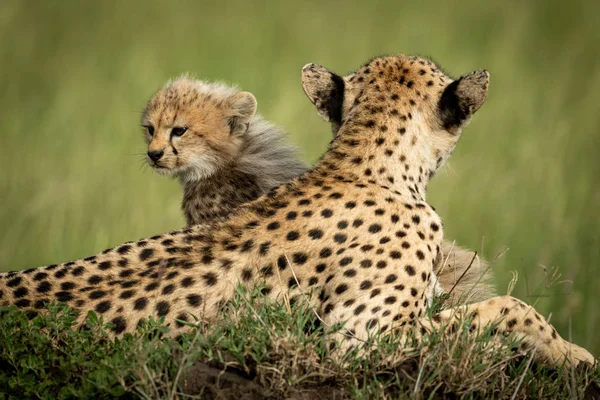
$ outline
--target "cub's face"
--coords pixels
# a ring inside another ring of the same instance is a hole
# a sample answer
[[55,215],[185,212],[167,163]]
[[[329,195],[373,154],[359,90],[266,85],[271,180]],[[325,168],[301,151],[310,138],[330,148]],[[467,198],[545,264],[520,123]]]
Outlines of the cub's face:
[[176,176],[185,181],[206,179],[235,159],[238,154],[249,122],[256,110],[256,99],[248,92],[237,92],[233,89],[219,84],[208,84],[188,78],[181,78],[168,84],[150,99],[143,114],[142,121],[145,140],[148,146],[147,161],[160,175]]

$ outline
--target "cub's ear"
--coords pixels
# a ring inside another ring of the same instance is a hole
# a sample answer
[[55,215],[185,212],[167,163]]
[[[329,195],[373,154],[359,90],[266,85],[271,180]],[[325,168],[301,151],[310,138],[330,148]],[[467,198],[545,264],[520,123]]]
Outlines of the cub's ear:
[[441,123],[444,129],[452,131],[465,126],[469,121],[471,117],[483,104],[487,97],[490,75],[487,70],[473,72],[458,79],[447,86],[442,95],[438,104]]
[[246,132],[248,124],[256,112],[257,106],[257,100],[250,92],[241,92],[232,96],[228,99],[229,119],[229,125],[231,130],[231,134],[240,134]]
[[345,85],[343,78],[319,65],[311,63],[306,65],[302,69],[302,84],[304,91],[309,99],[315,106],[319,114],[327,121],[339,126],[341,124]]

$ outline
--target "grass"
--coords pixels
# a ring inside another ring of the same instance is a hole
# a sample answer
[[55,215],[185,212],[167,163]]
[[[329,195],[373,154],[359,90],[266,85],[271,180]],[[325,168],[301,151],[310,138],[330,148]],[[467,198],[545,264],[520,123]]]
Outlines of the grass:
[[315,61],[343,74],[376,54],[401,52],[432,55],[449,71],[456,75],[487,67],[492,77],[489,98],[463,137],[448,167],[433,180],[428,198],[444,219],[447,236],[491,259],[505,248],[511,249],[495,264],[499,288],[505,288],[515,270],[520,278],[512,294],[534,304],[545,316],[552,312],[552,321],[562,335],[600,355],[600,310],[594,297],[600,292],[597,270],[600,263],[600,220],[595,214],[600,202],[598,151],[600,147],[600,53],[596,50],[600,36],[595,17],[600,10],[599,3],[591,1],[438,2],[429,6],[377,0],[369,3],[232,1],[215,3],[179,1],[176,5],[156,0],[119,2],[27,2],[8,0],[0,2],[0,56],[4,62],[0,72],[0,128],[2,144],[0,187],[0,272],[84,257],[120,243],[183,226],[179,208],[180,191],[176,183],[153,175],[143,164],[144,145],[138,125],[139,113],[148,97],[168,78],[189,71],[204,79],[220,79],[239,84],[256,95],[262,115],[289,129],[291,140],[301,146],[308,160],[314,160],[324,151],[331,133],[300,90],[300,67]]
[[47,314],[28,317],[14,308],[0,309],[0,341],[5,344],[0,350],[0,399],[15,398],[61,399],[66,398],[142,398],[146,399],[281,398],[297,399],[322,398],[404,398],[427,399],[448,398],[523,399],[590,398],[600,395],[600,366],[594,369],[578,368],[565,372],[543,368],[530,362],[531,354],[512,353],[508,348],[490,351],[490,329],[474,339],[467,338],[469,323],[458,329],[459,334],[447,339],[434,332],[417,343],[410,341],[407,347],[400,339],[388,340],[376,338],[363,350],[354,350],[343,354],[331,349],[327,334],[338,331],[339,327],[324,327],[310,307],[300,301],[273,303],[262,297],[258,290],[248,294],[240,289],[219,318],[209,324],[196,322],[189,333],[175,339],[166,339],[163,334],[169,329],[155,321],[149,321],[133,333],[111,342],[107,336],[105,324],[91,311],[85,330],[71,331],[75,315],[73,311],[63,306],[51,305]]

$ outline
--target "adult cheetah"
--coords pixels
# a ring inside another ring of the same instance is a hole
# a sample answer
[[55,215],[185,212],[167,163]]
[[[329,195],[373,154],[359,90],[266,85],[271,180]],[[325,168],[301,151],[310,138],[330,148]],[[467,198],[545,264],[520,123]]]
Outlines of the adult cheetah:
[[[448,309],[430,318],[424,316],[434,288],[432,265],[439,256],[444,234],[440,219],[424,200],[426,184],[451,153],[466,123],[486,99],[489,74],[480,70],[453,81],[427,59],[402,55],[376,58],[344,79],[312,63],[303,69],[317,87],[326,90],[333,81],[339,95],[331,101],[341,101],[348,110],[328,151],[311,171],[244,206],[224,221],[208,226],[198,226],[126,244],[80,261],[5,274],[0,279],[1,302],[25,308],[38,307],[53,298],[81,311],[80,322],[85,318],[85,310],[95,310],[114,324],[115,334],[134,330],[139,319],[154,315],[164,318],[175,334],[188,327],[177,320],[190,320],[191,315],[213,319],[223,302],[233,297],[237,283],[251,287],[261,282],[265,293],[273,299],[288,291],[305,293],[328,325],[342,321],[355,338],[367,339],[372,332],[405,332],[415,325],[426,331],[459,318],[466,308]],[[565,358],[574,365],[594,361],[592,355],[581,347],[568,343],[531,307],[514,298],[504,296],[469,305],[475,332],[479,326],[496,323],[496,333],[513,333],[538,350],[533,353],[537,359],[559,366]],[[407,172],[412,173],[413,181],[400,179]]]
[[[149,100],[142,114],[142,125],[144,129],[144,138],[148,147],[148,164],[160,174],[177,177],[184,188],[182,207],[188,226],[212,223],[215,219],[225,217],[239,207],[308,170],[308,166],[300,160],[297,149],[288,142],[284,131],[256,114],[256,99],[252,94],[218,82],[203,82],[184,75],[168,83]],[[491,270],[485,262],[471,252],[445,240],[442,249],[442,255],[434,265],[434,271],[439,280],[442,292],[450,294],[445,303],[449,305],[483,300],[494,295],[491,279]],[[340,111],[318,109],[332,124],[335,134],[340,127],[342,113],[341,104],[327,102],[328,93],[323,91],[311,92],[310,79],[303,79],[305,90],[312,102],[322,107],[328,104],[340,107]],[[333,121],[329,115],[339,116]]]

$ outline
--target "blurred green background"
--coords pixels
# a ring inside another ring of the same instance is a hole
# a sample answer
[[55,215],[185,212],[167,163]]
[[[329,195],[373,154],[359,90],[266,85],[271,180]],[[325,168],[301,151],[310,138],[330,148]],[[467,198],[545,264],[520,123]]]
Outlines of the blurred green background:
[[[27,1],[5,0],[0,2],[0,131],[2,155],[0,159],[0,272],[84,257],[120,243],[180,227],[185,223],[179,211],[180,191],[177,183],[154,175],[143,161],[144,146],[139,125],[140,112],[149,96],[169,78],[187,71],[203,79],[219,79],[235,83],[256,95],[262,115],[288,129],[292,140],[302,148],[308,161],[316,161],[330,140],[330,131],[305,97],[300,86],[300,68],[308,62],[317,62],[341,73],[349,72],[374,55],[402,52],[432,56],[455,76],[485,67],[492,75],[488,101],[475,117],[449,163],[432,182],[428,198],[445,220],[447,236],[493,260],[505,247],[511,249],[494,264],[499,292],[506,293],[512,270],[520,277],[512,293],[538,306],[564,335],[600,356],[600,311],[597,297],[600,293],[600,30],[597,26],[599,2],[534,1],[406,3],[395,1],[348,2],[322,1],[283,2],[115,1]],[[560,278],[545,276],[542,266],[559,268]],[[574,282],[550,285],[563,279]]]

